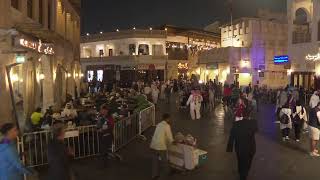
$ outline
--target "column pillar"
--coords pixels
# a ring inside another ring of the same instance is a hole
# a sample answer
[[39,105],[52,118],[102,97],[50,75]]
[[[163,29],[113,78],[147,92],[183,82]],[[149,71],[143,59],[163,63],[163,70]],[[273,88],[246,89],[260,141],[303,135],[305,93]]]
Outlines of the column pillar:
[[52,66],[51,57],[44,55],[42,57],[42,73],[43,73],[45,77],[42,81],[43,91],[43,110],[45,110],[50,106],[54,105],[54,88],[53,75]]

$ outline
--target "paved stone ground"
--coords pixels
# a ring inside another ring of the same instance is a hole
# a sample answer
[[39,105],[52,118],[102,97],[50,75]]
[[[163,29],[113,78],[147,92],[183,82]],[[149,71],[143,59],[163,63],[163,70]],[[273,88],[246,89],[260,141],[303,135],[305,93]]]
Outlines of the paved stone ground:
[[[257,116],[259,124],[259,132],[256,136],[257,144],[257,153],[254,160],[250,174],[249,180],[308,180],[320,178],[320,159],[310,157],[307,153],[309,145],[307,135],[308,134],[304,134],[301,144],[293,141],[283,143],[280,139],[279,127],[274,122],[274,109],[272,105],[263,105]],[[189,133],[193,135],[198,139],[199,147],[204,150],[208,151],[209,160],[204,166],[194,171],[184,174],[177,174],[167,177],[163,177],[160,179],[173,180],[183,179],[186,180],[193,180],[197,179],[206,180],[238,180],[236,159],[234,154],[226,153],[225,150],[231,124],[230,119],[221,106],[219,106],[212,112],[203,113],[203,118],[199,121],[190,121],[188,110],[178,110],[173,103],[171,106],[167,105],[162,105],[157,108],[157,116],[158,120],[163,112],[170,112],[174,121],[173,128],[173,132],[181,132],[185,134]],[[151,160],[149,147],[150,139],[153,129],[150,129],[146,134],[149,141],[136,140],[119,152],[125,159],[121,162],[113,161],[108,168],[102,168],[98,158],[94,159],[79,160],[74,162],[74,169],[78,175],[78,180],[99,180],[106,179],[127,180],[132,179],[147,180],[151,180]],[[42,176],[45,176],[45,169],[41,169]]]

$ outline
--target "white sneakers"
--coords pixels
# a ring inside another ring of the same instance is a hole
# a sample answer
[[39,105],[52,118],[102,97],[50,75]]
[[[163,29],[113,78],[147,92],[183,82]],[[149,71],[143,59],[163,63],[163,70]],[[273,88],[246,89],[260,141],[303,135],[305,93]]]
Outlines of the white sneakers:
[[289,136],[285,136],[287,137],[284,139],[289,140],[290,139]]

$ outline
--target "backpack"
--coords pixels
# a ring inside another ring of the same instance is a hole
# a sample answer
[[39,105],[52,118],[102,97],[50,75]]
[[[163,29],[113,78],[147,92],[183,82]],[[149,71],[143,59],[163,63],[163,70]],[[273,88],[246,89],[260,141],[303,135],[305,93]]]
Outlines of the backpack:
[[289,124],[289,116],[287,114],[283,114],[280,118],[281,125],[282,124]]

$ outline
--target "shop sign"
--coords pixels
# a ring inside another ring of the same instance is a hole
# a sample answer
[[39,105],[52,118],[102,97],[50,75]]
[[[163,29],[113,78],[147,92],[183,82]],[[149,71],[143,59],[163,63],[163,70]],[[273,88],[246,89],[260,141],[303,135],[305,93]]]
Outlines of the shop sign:
[[152,70],[154,67],[154,70],[164,70],[165,68],[165,64],[139,64],[137,67],[138,70]]
[[24,63],[25,61],[25,56],[23,55],[16,55],[16,63]]
[[214,63],[212,64],[208,64],[206,65],[206,69],[209,69],[214,70],[218,69],[218,63]]
[[46,43],[41,43],[43,42],[39,39],[38,41],[34,41],[21,38],[22,39],[18,39],[18,45],[23,47],[26,48],[34,50],[38,52],[39,53],[49,55],[53,55],[55,53],[54,50],[54,46],[52,44]]
[[121,66],[121,70],[135,70],[135,68],[130,66]]
[[275,64],[279,64],[288,63],[289,61],[289,56],[287,55],[282,55],[280,56],[274,56],[274,62]]
[[318,54],[312,55],[308,54],[305,58],[307,59],[305,60],[312,61],[319,61],[320,59],[320,53],[316,53]]

